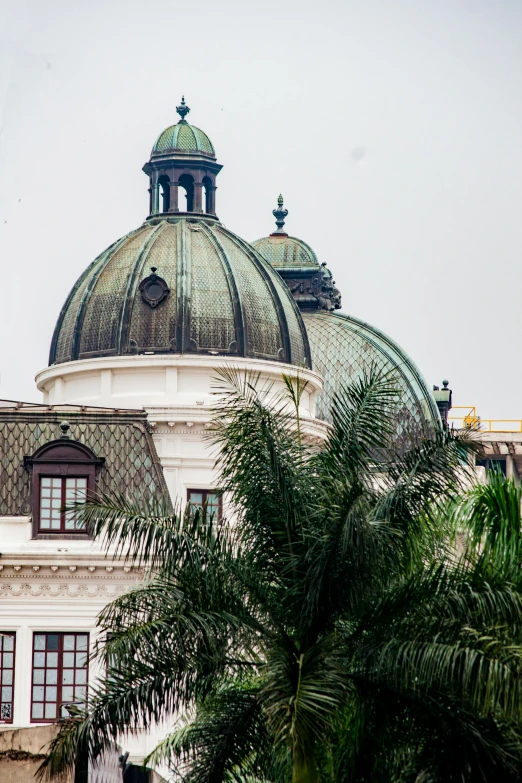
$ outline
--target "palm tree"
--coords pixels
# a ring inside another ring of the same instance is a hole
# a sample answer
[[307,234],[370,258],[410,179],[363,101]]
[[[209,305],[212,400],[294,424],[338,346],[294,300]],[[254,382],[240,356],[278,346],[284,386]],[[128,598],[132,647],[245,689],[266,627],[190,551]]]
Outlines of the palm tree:
[[[333,406],[333,423],[325,443],[309,443],[305,422],[254,379],[223,372],[212,438],[218,444],[221,487],[234,519],[208,519],[205,514],[175,513],[159,503],[147,508],[126,498],[102,498],[81,508],[88,527],[133,562],[149,569],[144,583],[107,606],[99,618],[107,675],[92,694],[87,713],[79,711],[66,720],[40,772],[47,777],[71,767],[82,752],[94,759],[120,734],[180,715],[174,730],[146,760],[150,764],[168,763],[177,779],[192,783],[231,781],[279,783],[419,781],[517,781],[522,757],[520,668],[522,600],[520,590],[520,490],[500,479],[460,499],[470,443],[443,430],[396,446],[397,395],[392,379],[371,371],[360,381],[340,391]],[[303,387],[299,379],[286,379],[296,410]],[[465,547],[450,540],[454,529],[469,533]]]

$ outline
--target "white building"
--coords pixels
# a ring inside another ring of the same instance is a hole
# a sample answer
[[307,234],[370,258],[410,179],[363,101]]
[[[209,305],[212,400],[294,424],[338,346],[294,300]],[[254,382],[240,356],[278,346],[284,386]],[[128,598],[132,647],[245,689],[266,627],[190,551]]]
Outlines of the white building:
[[[207,134],[186,122],[187,105],[177,107],[182,120],[160,134],[144,170],[150,181],[150,214],[144,223],[102,252],[75,284],[58,318],[51,346],[49,365],[35,377],[43,398],[42,405],[0,402],[0,556],[1,728],[24,727],[56,721],[68,702],[84,700],[88,681],[96,675],[85,667],[86,652],[95,639],[96,617],[102,606],[141,579],[139,571],[107,555],[61,507],[78,490],[165,496],[219,509],[211,449],[205,436],[210,417],[216,368],[225,365],[256,373],[281,388],[283,374],[298,373],[309,384],[300,411],[310,433],[321,438],[326,430],[332,396],[339,385],[372,365],[395,370],[404,398],[397,424],[398,438],[404,427],[432,428],[440,422],[436,403],[414,364],[392,340],[368,325],[338,312],[341,298],[330,273],[306,243],[285,234],[282,198],[274,212],[278,229],[269,236],[250,244],[222,226],[215,212],[215,179],[221,168]],[[130,747],[134,758],[140,759],[155,744],[155,737],[142,736]]]

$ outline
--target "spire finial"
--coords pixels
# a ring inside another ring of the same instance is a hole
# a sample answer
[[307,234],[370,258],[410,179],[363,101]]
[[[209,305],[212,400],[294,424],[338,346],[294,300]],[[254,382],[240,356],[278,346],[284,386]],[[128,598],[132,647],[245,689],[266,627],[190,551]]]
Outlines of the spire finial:
[[190,108],[186,105],[185,100],[183,94],[181,102],[176,108],[177,113],[179,114],[181,118],[180,123],[186,123],[185,116],[190,112]]
[[276,234],[287,234],[283,229],[286,218],[288,214],[288,210],[283,208],[284,201],[283,200],[283,196],[280,194],[277,200],[278,207],[273,210],[273,214],[276,219],[276,223],[277,229]]

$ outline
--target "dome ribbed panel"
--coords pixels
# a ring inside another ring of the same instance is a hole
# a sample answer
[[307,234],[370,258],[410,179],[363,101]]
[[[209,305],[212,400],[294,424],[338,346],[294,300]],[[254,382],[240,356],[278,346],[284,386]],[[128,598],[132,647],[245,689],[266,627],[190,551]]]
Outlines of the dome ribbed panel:
[[168,150],[174,148],[175,144],[176,125],[175,125],[168,128],[164,131],[162,133],[157,140],[153,148],[152,153],[158,153],[163,152]]
[[198,128],[191,126],[195,134],[198,146],[198,150],[202,151],[214,156],[215,152],[213,146],[208,137],[205,133]]
[[287,323],[290,342],[291,356],[291,363],[300,366],[307,366],[308,362],[305,350],[304,336],[302,330],[302,322],[297,307],[289,297],[289,291],[285,283],[279,277],[274,276],[273,282],[281,302]]
[[191,126],[187,124],[188,125],[178,125],[178,133],[176,143],[176,148],[182,150],[189,151],[198,149],[197,144],[196,137]]
[[95,287],[86,311],[81,334],[79,358],[97,353],[107,353],[115,351],[119,322],[125,300],[125,294],[129,278],[142,246],[152,231],[152,227],[147,226],[142,229],[117,250],[107,266],[101,274]]
[[[176,338],[177,308],[177,282],[178,266],[176,262],[178,256],[179,226],[175,224],[164,224],[164,228],[154,241],[147,255],[143,260],[138,276],[130,320],[129,339],[136,341],[138,350],[160,350],[167,351],[172,349],[171,340]],[[139,282],[150,275],[152,266],[157,267],[157,274],[164,279],[170,290],[169,296],[156,307],[152,308],[143,301],[139,287]],[[129,350],[129,346],[125,346],[123,350]]]
[[272,265],[276,267],[282,267],[295,266],[299,267],[308,266],[320,266],[315,254],[311,248],[305,243],[292,237],[287,237],[283,239],[275,237],[267,237],[254,241],[252,244],[259,253]]
[[92,276],[104,261],[108,251],[104,252],[91,268],[90,273],[86,275],[78,287],[69,305],[62,322],[56,348],[55,363],[62,363],[72,360],[72,347],[75,327],[79,306],[86,289],[91,281]]
[[231,345],[236,339],[235,321],[230,291],[222,260],[206,235],[199,229],[189,228],[188,233],[191,244],[191,299],[190,338],[195,340],[198,349],[228,351]]
[[397,422],[397,435],[410,428],[422,428],[438,423],[438,416],[434,403],[422,377],[405,354],[387,338],[367,325],[343,315],[330,313],[318,313],[303,316],[309,339],[314,370],[322,375],[324,383],[323,390],[316,400],[316,415],[323,420],[331,421],[330,413],[334,395],[342,384],[348,384],[360,378],[373,367],[383,372],[391,373],[401,394],[401,404]]
[[235,279],[243,309],[246,324],[248,340],[248,355],[256,354],[276,359],[279,359],[279,352],[283,347],[283,342],[277,312],[268,286],[253,262],[244,251],[230,239],[225,232],[214,228],[214,233],[225,251]]

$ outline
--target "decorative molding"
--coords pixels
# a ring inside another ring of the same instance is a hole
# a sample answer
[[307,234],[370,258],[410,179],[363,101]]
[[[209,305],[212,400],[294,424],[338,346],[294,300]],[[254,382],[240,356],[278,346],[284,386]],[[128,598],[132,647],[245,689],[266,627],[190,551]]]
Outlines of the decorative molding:
[[125,585],[81,584],[62,583],[54,585],[44,584],[40,584],[32,585],[28,583],[11,584],[0,582],[0,598],[36,597],[63,598],[105,598],[112,599],[118,597],[131,588],[130,584]]
[[[27,564],[23,566],[19,565],[1,564],[0,569],[3,579],[18,580],[22,579],[37,580],[55,580],[59,572],[59,579],[65,579],[69,582],[80,581],[101,581],[105,580],[114,581],[130,573],[137,575],[143,575],[145,568],[132,566],[123,566],[116,568],[112,566],[106,566],[103,572],[99,566],[81,566],[79,571],[77,566],[35,565]],[[93,576],[98,568],[100,572]],[[49,572],[42,570],[49,567]]]

